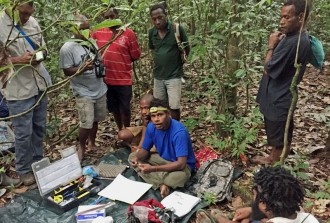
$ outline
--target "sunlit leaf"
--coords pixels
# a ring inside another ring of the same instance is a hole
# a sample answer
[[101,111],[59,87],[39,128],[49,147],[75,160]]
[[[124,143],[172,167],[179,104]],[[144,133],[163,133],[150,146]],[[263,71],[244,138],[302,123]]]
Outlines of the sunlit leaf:
[[123,24],[121,20],[106,20],[92,27],[92,30],[96,30],[104,28],[109,28],[117,26],[122,26]]

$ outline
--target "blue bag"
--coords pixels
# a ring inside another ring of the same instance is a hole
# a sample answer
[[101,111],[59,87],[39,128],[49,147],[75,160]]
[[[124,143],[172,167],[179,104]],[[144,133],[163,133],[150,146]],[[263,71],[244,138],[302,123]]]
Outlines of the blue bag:
[[309,60],[309,63],[313,65],[314,67],[318,69],[322,69],[324,60],[325,58],[325,54],[323,48],[323,46],[320,40],[315,37],[311,35],[309,35],[311,47],[311,56]]

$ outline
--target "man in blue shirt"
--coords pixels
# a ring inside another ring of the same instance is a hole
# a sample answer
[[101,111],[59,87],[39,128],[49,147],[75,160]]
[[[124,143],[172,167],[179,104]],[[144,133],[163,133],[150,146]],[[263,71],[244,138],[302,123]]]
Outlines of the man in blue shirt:
[[[195,169],[196,160],[188,131],[183,124],[171,118],[169,107],[167,103],[156,98],[151,104],[150,112],[151,120],[147,127],[144,140],[140,150],[131,154],[129,158],[131,164],[143,179],[148,183],[153,184],[154,189],[160,188],[161,196],[162,197],[168,196],[170,187],[171,188],[183,187],[185,183],[189,180],[191,174]],[[153,146],[155,146],[158,153],[151,153],[150,151]]]

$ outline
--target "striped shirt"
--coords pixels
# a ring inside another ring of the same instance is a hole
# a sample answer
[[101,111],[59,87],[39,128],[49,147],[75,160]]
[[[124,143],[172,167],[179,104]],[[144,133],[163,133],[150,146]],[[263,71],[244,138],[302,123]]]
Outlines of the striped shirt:
[[[132,61],[139,59],[141,52],[136,35],[132,30],[127,28],[113,43],[111,43],[103,57],[103,62],[106,68],[106,76],[104,80],[107,85],[124,86],[128,85],[132,85]],[[110,41],[113,32],[108,28],[103,28],[91,33],[92,38],[95,39],[97,44],[99,48],[101,47]]]

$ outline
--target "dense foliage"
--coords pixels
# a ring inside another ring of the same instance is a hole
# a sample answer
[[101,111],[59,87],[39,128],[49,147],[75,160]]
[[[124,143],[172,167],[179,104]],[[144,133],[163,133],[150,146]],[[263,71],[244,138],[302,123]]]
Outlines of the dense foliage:
[[[269,33],[278,29],[280,1],[262,0],[247,0],[243,1],[235,0],[167,0],[167,4],[169,17],[172,21],[179,22],[185,27],[189,35],[192,48],[189,64],[186,66],[187,82],[185,90],[189,98],[209,98],[212,104],[199,104],[199,117],[191,117],[185,121],[191,131],[200,120],[207,120],[216,125],[216,131],[213,136],[208,139],[208,143],[219,149],[231,149],[235,157],[244,152],[246,145],[256,140],[257,128],[261,121],[260,113],[253,106],[254,95],[250,91],[250,87],[258,84],[262,70],[263,59]],[[43,0],[37,0],[35,15],[42,26],[50,55],[47,65],[55,84],[65,78],[58,66],[58,57],[59,49],[72,34],[68,27],[72,18],[72,14],[78,11],[88,16],[94,26],[101,22],[100,14],[112,3],[120,9],[120,17],[126,24],[131,23],[130,27],[137,33],[144,56],[139,61],[135,62],[134,73],[136,95],[151,88],[152,72],[151,67],[152,61],[148,46],[147,32],[151,25],[149,17],[149,7],[156,2],[148,0],[113,1],[109,0],[95,1],[89,0],[83,1],[73,0],[69,1]],[[319,37],[325,44],[326,49],[329,49],[329,16],[330,2],[326,0],[314,1],[313,11],[309,25],[311,33]],[[49,107],[50,113],[48,133],[50,135],[60,127],[60,122],[56,112],[56,104],[64,101],[71,97],[67,85],[60,89],[52,99]],[[202,92],[197,92],[191,85],[191,79],[197,80]],[[15,1],[2,0],[3,6],[8,6]],[[223,141],[218,141],[221,136]]]

